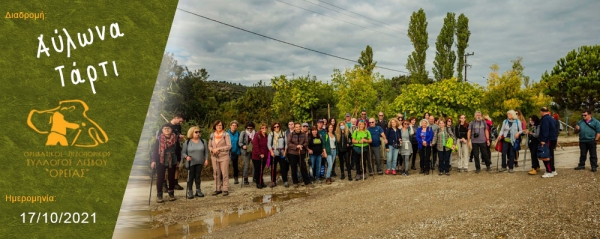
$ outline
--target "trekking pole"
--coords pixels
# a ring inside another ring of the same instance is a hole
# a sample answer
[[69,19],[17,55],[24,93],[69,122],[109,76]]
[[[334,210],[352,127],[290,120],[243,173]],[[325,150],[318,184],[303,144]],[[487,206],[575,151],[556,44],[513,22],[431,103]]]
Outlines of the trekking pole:
[[[365,179],[365,165],[363,161],[363,145],[361,141],[361,158],[362,172],[363,182]],[[362,139],[361,140],[362,142]]]
[[[371,153],[370,146],[368,147],[369,159],[369,166],[371,167],[372,171],[375,171],[376,171],[373,164],[373,161]],[[373,178],[374,180],[374,175],[377,173],[375,172],[373,174]]]
[[528,146],[528,135],[526,135],[526,147],[524,155],[524,158],[523,167],[526,167],[526,162]]
[[152,170],[151,175],[150,190],[148,202],[148,205],[150,205],[151,198],[152,186],[153,186],[154,174],[155,174],[157,169],[156,170],[156,165]]
[[[188,165],[187,178],[187,182],[185,182],[189,184],[190,180],[191,162],[192,161],[188,161]],[[186,195],[186,202],[188,199],[188,195]]]

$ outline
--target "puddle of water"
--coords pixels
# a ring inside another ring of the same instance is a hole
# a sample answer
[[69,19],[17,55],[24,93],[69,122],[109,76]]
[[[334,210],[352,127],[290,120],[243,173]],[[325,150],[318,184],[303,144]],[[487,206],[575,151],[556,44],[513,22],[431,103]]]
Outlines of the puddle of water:
[[[281,212],[281,207],[275,206],[268,206],[266,205],[256,210],[245,210],[241,208],[231,212],[219,211],[217,216],[193,222],[171,225],[167,225],[153,229],[130,231],[128,233],[119,235],[115,234],[116,237],[141,238],[195,238],[212,233],[216,230],[246,223],[271,216]],[[155,213],[159,214],[162,212],[157,212]]]
[[261,203],[280,202],[289,200],[297,198],[307,197],[309,193],[303,192],[296,192],[298,193],[293,193],[273,194],[267,194],[263,196],[258,196],[253,198],[253,202]]

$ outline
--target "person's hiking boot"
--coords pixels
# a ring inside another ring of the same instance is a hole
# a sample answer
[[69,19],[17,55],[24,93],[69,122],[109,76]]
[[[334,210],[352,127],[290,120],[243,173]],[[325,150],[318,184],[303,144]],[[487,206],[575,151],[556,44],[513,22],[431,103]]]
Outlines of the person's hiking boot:
[[256,184],[257,189],[262,189],[263,187],[263,185],[261,184]]
[[330,178],[327,178],[326,180],[326,184],[329,184],[327,185],[331,184],[331,182]]
[[288,188],[289,187],[289,183],[288,182],[284,182],[284,187]]
[[440,171],[438,175],[441,176],[444,174],[444,173]]
[[193,199],[194,197],[193,191],[192,190],[188,190],[187,193],[187,198],[189,199]]
[[175,201],[176,199],[174,195],[174,192],[170,192],[168,193],[169,197],[169,201]]
[[520,167],[518,165],[518,161],[515,160],[514,167]]
[[276,185],[276,183],[275,182],[271,182],[269,186],[271,188],[275,187]]
[[159,203],[164,203],[163,197],[162,193],[158,193],[160,194],[157,194],[156,202]]
[[239,182],[238,178],[234,178],[234,184],[239,184]]
[[557,171],[553,171],[552,173],[554,176],[558,175]]
[[514,173],[514,170],[513,169],[509,169],[508,173],[509,172],[510,173]]
[[487,166],[486,169],[486,171],[490,172],[491,170],[491,166]]
[[413,166],[412,165],[411,170],[416,170],[416,168],[417,167]]
[[356,176],[356,181],[358,181],[362,179],[362,176],[358,174]]
[[506,168],[501,168],[500,167],[499,172],[503,172],[506,171]]
[[343,180],[345,179],[345,174],[342,173],[340,179]]
[[223,194],[223,196],[228,196],[229,195],[228,191],[224,191]]
[[244,185],[249,185],[249,183],[248,178],[244,178]]
[[540,167],[536,167],[538,168],[535,168],[536,172],[539,172],[540,171]]
[[450,176],[450,172],[448,170],[445,174],[448,176]]
[[396,175],[397,173],[396,169],[395,171],[394,169],[392,172],[392,175]]
[[597,167],[592,167],[591,172],[597,172]]
[[381,170],[379,170],[378,173],[378,175],[383,175],[383,171]]
[[[389,175],[390,174],[390,170],[388,168],[385,173],[387,175]],[[394,169],[394,171],[395,171],[395,170]]]
[[205,195],[198,189],[197,188],[195,196],[198,197],[204,197]]
[[585,166],[576,166],[578,167],[574,168],[574,170],[585,170]]
[[481,173],[480,172],[480,169],[476,169],[475,172],[477,174]]
[[349,174],[348,177],[348,181],[352,181],[353,180],[351,174]]
[[174,187],[175,190],[183,190],[184,188],[177,183],[176,183]]
[[530,175],[536,175],[537,173],[537,171],[533,168],[527,173]]
[[217,195],[222,193],[222,191],[215,191],[210,195],[214,196],[218,196]]

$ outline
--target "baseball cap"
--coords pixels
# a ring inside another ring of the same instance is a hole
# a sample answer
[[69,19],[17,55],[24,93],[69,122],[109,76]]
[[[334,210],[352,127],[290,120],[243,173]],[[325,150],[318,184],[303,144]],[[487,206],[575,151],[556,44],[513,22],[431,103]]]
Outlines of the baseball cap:
[[352,115],[350,113],[346,113],[345,116],[346,117],[350,117]]
[[549,112],[549,109],[547,107],[543,107],[539,110],[542,112]]
[[309,126],[308,123],[302,123],[303,128],[305,126],[309,127],[307,126]]
[[325,122],[321,119],[320,119],[316,122],[320,123],[324,123]]

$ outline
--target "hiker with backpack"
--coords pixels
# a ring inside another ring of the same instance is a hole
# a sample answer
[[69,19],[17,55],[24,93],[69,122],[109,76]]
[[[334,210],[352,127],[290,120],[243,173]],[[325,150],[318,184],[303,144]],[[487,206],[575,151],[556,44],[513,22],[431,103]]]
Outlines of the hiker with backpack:
[[337,144],[336,149],[340,152],[338,152],[340,164],[341,177],[340,178],[341,180],[345,179],[344,166],[345,164],[347,169],[348,175],[348,180],[352,182],[350,163],[352,159],[352,152],[351,154],[352,147],[350,134],[350,130],[345,122],[339,122],[339,126],[336,130],[336,142]]
[[312,177],[313,182],[321,183],[320,178],[321,159],[324,157],[326,158],[327,156],[324,146],[323,138],[319,132],[319,127],[313,126],[308,137],[308,151],[313,174]]
[[540,120],[537,115],[533,115],[529,117],[530,126],[531,130],[525,130],[525,132],[528,136],[528,140],[527,144],[531,154],[532,169],[527,173],[531,175],[536,175],[539,170],[540,170],[540,166],[537,155],[538,147],[540,143],[539,138],[538,140],[539,134],[539,130]]
[[487,124],[483,119],[480,111],[476,111],[475,116],[475,120],[470,122],[467,134],[467,139],[469,146],[472,150],[475,159],[476,173],[479,173],[481,169],[480,160],[481,155],[481,160],[485,163],[487,172],[490,172],[491,168],[491,158],[489,154],[488,146],[491,144]]
[[416,124],[416,117],[410,117],[409,120],[409,126],[408,128],[411,133],[411,137],[410,140],[412,147],[411,164],[411,170],[416,170],[416,159],[418,152],[418,144],[416,130],[418,126]]
[[[188,170],[187,191],[187,198],[192,199],[195,197],[205,197],[201,190],[201,174],[203,167],[208,166],[209,158],[208,147],[205,141],[200,138],[201,134],[200,127],[194,126],[187,131],[187,140],[183,144],[181,153],[183,162]],[[194,196],[192,189],[194,182],[195,182],[196,193]]]
[[[542,156],[538,154],[538,158],[546,159],[548,160],[543,160],[546,170],[542,178],[551,178],[557,175],[556,170],[554,166],[554,151],[557,145],[558,133],[555,129],[555,120],[550,116],[550,112],[547,107],[543,107],[540,109],[540,113],[542,116],[540,120],[540,128],[539,126],[540,133],[538,138],[540,142],[538,149],[538,151],[542,151]],[[547,151],[547,155],[543,154]],[[549,156],[547,157],[542,157],[544,156]]]
[[411,131],[409,127],[409,123],[408,121],[404,121],[403,123],[402,121],[402,128],[399,129],[400,136],[399,141],[399,153],[402,158],[400,159],[404,161],[402,175],[407,176],[409,175],[410,162],[410,158],[411,154],[415,153],[412,149],[412,145],[410,141],[411,137],[414,135],[414,131]]
[[387,161],[387,168],[385,172],[386,175],[389,175],[391,170],[392,176],[397,174],[396,166],[399,153],[401,146],[400,142],[401,136],[399,126],[399,121],[393,117],[390,121],[386,131],[386,137],[389,141],[385,145],[388,160]]
[[579,163],[575,170],[585,170],[585,163],[588,151],[590,155],[590,163],[592,172],[596,172],[598,167],[597,152],[597,147],[596,143],[600,138],[600,123],[597,119],[593,118],[591,110],[584,110],[582,113],[582,118],[577,124],[575,128],[575,133],[580,135],[579,136],[580,158]]
[[[518,143],[518,147],[516,147],[515,152],[515,162],[514,167],[519,167],[518,163],[519,161],[521,147],[521,143],[523,142],[522,136],[524,135],[522,133],[517,143]],[[516,110],[516,114],[517,118],[521,123],[523,131],[524,130],[526,130],[527,126],[524,116],[519,110]]]
[[268,157],[269,152],[268,143],[267,125],[262,123],[259,130],[252,141],[253,148],[252,153],[252,159],[254,171],[253,174],[253,180],[256,184],[256,186],[259,190],[267,186],[264,182],[263,177],[264,168],[266,164]]
[[352,139],[354,154],[355,161],[354,165],[356,168],[356,182],[362,178],[363,180],[367,178],[364,174],[366,170],[365,169],[366,165],[371,166],[366,162],[368,162],[367,153],[367,148],[372,141],[371,133],[366,129],[366,122],[361,119],[358,123],[358,127],[352,134]]
[[210,151],[213,169],[213,175],[215,179],[215,190],[212,195],[216,196],[223,193],[223,196],[228,196],[229,176],[229,167],[231,144],[231,140],[228,133],[224,131],[224,123],[220,120],[214,121],[214,123],[212,128],[214,132],[210,134],[209,140],[208,147]]
[[[305,186],[312,185],[310,181],[310,177],[307,170],[307,165],[304,159],[304,156],[308,147],[308,135],[301,130],[300,123],[295,123],[293,133],[287,135],[287,155],[290,163],[292,174],[292,180],[295,188],[298,188],[299,184],[298,175],[297,169],[300,168],[300,172]],[[305,125],[308,127],[308,124]]]
[[241,151],[239,144],[238,145],[240,134],[237,130],[239,123],[235,120],[234,120],[230,122],[230,129],[227,130],[227,134],[228,133],[232,143],[232,147],[230,151],[230,162],[232,163],[234,180],[234,184],[239,184],[238,178],[239,176],[239,166],[238,162]]
[[[369,146],[370,155],[371,159],[370,164],[374,164],[368,168],[372,168],[376,167],[378,175],[383,175],[382,166],[382,162],[381,153],[380,149],[382,144],[386,145],[387,141],[385,134],[385,131],[381,127],[377,126],[374,118],[369,118],[369,125],[368,130],[373,137],[370,145]],[[370,175],[374,170],[369,170]]]
[[[453,123],[453,119],[451,117],[447,117],[446,120],[446,127],[456,135],[456,132],[454,132]],[[449,161],[449,169],[451,172],[452,168],[452,154],[450,154]]]
[[437,148],[439,159],[439,165],[438,170],[440,176],[444,174],[448,176],[450,175],[450,156],[452,152],[456,147],[456,138],[454,134],[450,128],[446,127],[446,123],[444,118],[438,119],[438,124],[439,128],[435,131],[433,136],[432,145]]
[[335,133],[335,128],[334,126],[330,124],[331,125],[327,125],[327,132],[323,140],[323,146],[325,150],[326,158],[327,162],[327,166],[325,174],[326,180],[326,184],[331,184],[334,180],[330,177],[332,177],[332,171],[334,171],[334,166],[335,158],[337,155],[337,146],[336,142],[337,140]]
[[[507,113],[507,119],[503,123],[501,128],[500,133],[502,137],[502,167],[498,172],[505,172],[508,165],[509,173],[513,173],[514,162],[515,158],[516,147],[515,143],[518,143],[517,140],[523,132],[521,121],[518,118],[514,110],[509,110]],[[506,163],[508,158],[508,164]]]
[[421,127],[419,127],[416,131],[417,138],[419,150],[420,160],[420,174],[429,175],[430,167],[430,159],[432,144],[433,137],[434,135],[433,131],[429,125],[429,121],[426,119],[422,119],[420,122]]
[[[435,165],[436,165],[438,155],[437,151],[437,147],[431,147],[431,170],[434,170]],[[429,123],[429,127],[431,128],[433,132],[437,131],[438,128],[439,130],[439,126],[440,125],[436,124],[437,120],[432,114],[428,119]]]
[[278,122],[274,122],[271,128],[271,132],[268,137],[268,141],[267,144],[269,145],[270,155],[271,182],[269,186],[272,188],[276,186],[277,176],[277,164],[279,163],[283,182],[285,187],[289,187],[288,178],[288,173],[289,165],[286,159],[286,134],[281,130],[281,126]]
[[253,148],[252,145],[252,141],[255,136],[256,132],[254,129],[256,125],[252,121],[248,121],[245,125],[245,129],[241,133],[238,141],[238,145],[241,149],[241,154],[244,161],[243,170],[242,174],[244,181],[244,185],[249,185],[248,177]]
[[469,125],[466,120],[466,115],[462,114],[459,118],[459,120],[454,130],[457,138],[457,147],[458,145],[459,156],[457,164],[458,172],[468,172],[469,162],[469,156],[470,152],[468,144],[468,140],[467,138]]
[[174,193],[174,188],[176,183],[175,174],[177,167],[177,151],[176,153],[178,139],[178,135],[174,134],[169,123],[162,125],[161,130],[161,134],[158,135],[152,149],[152,157],[151,168],[157,168],[157,203],[163,203],[163,183],[165,179],[165,171],[168,171],[167,178],[168,176],[168,190],[169,200],[172,201],[176,200]]

